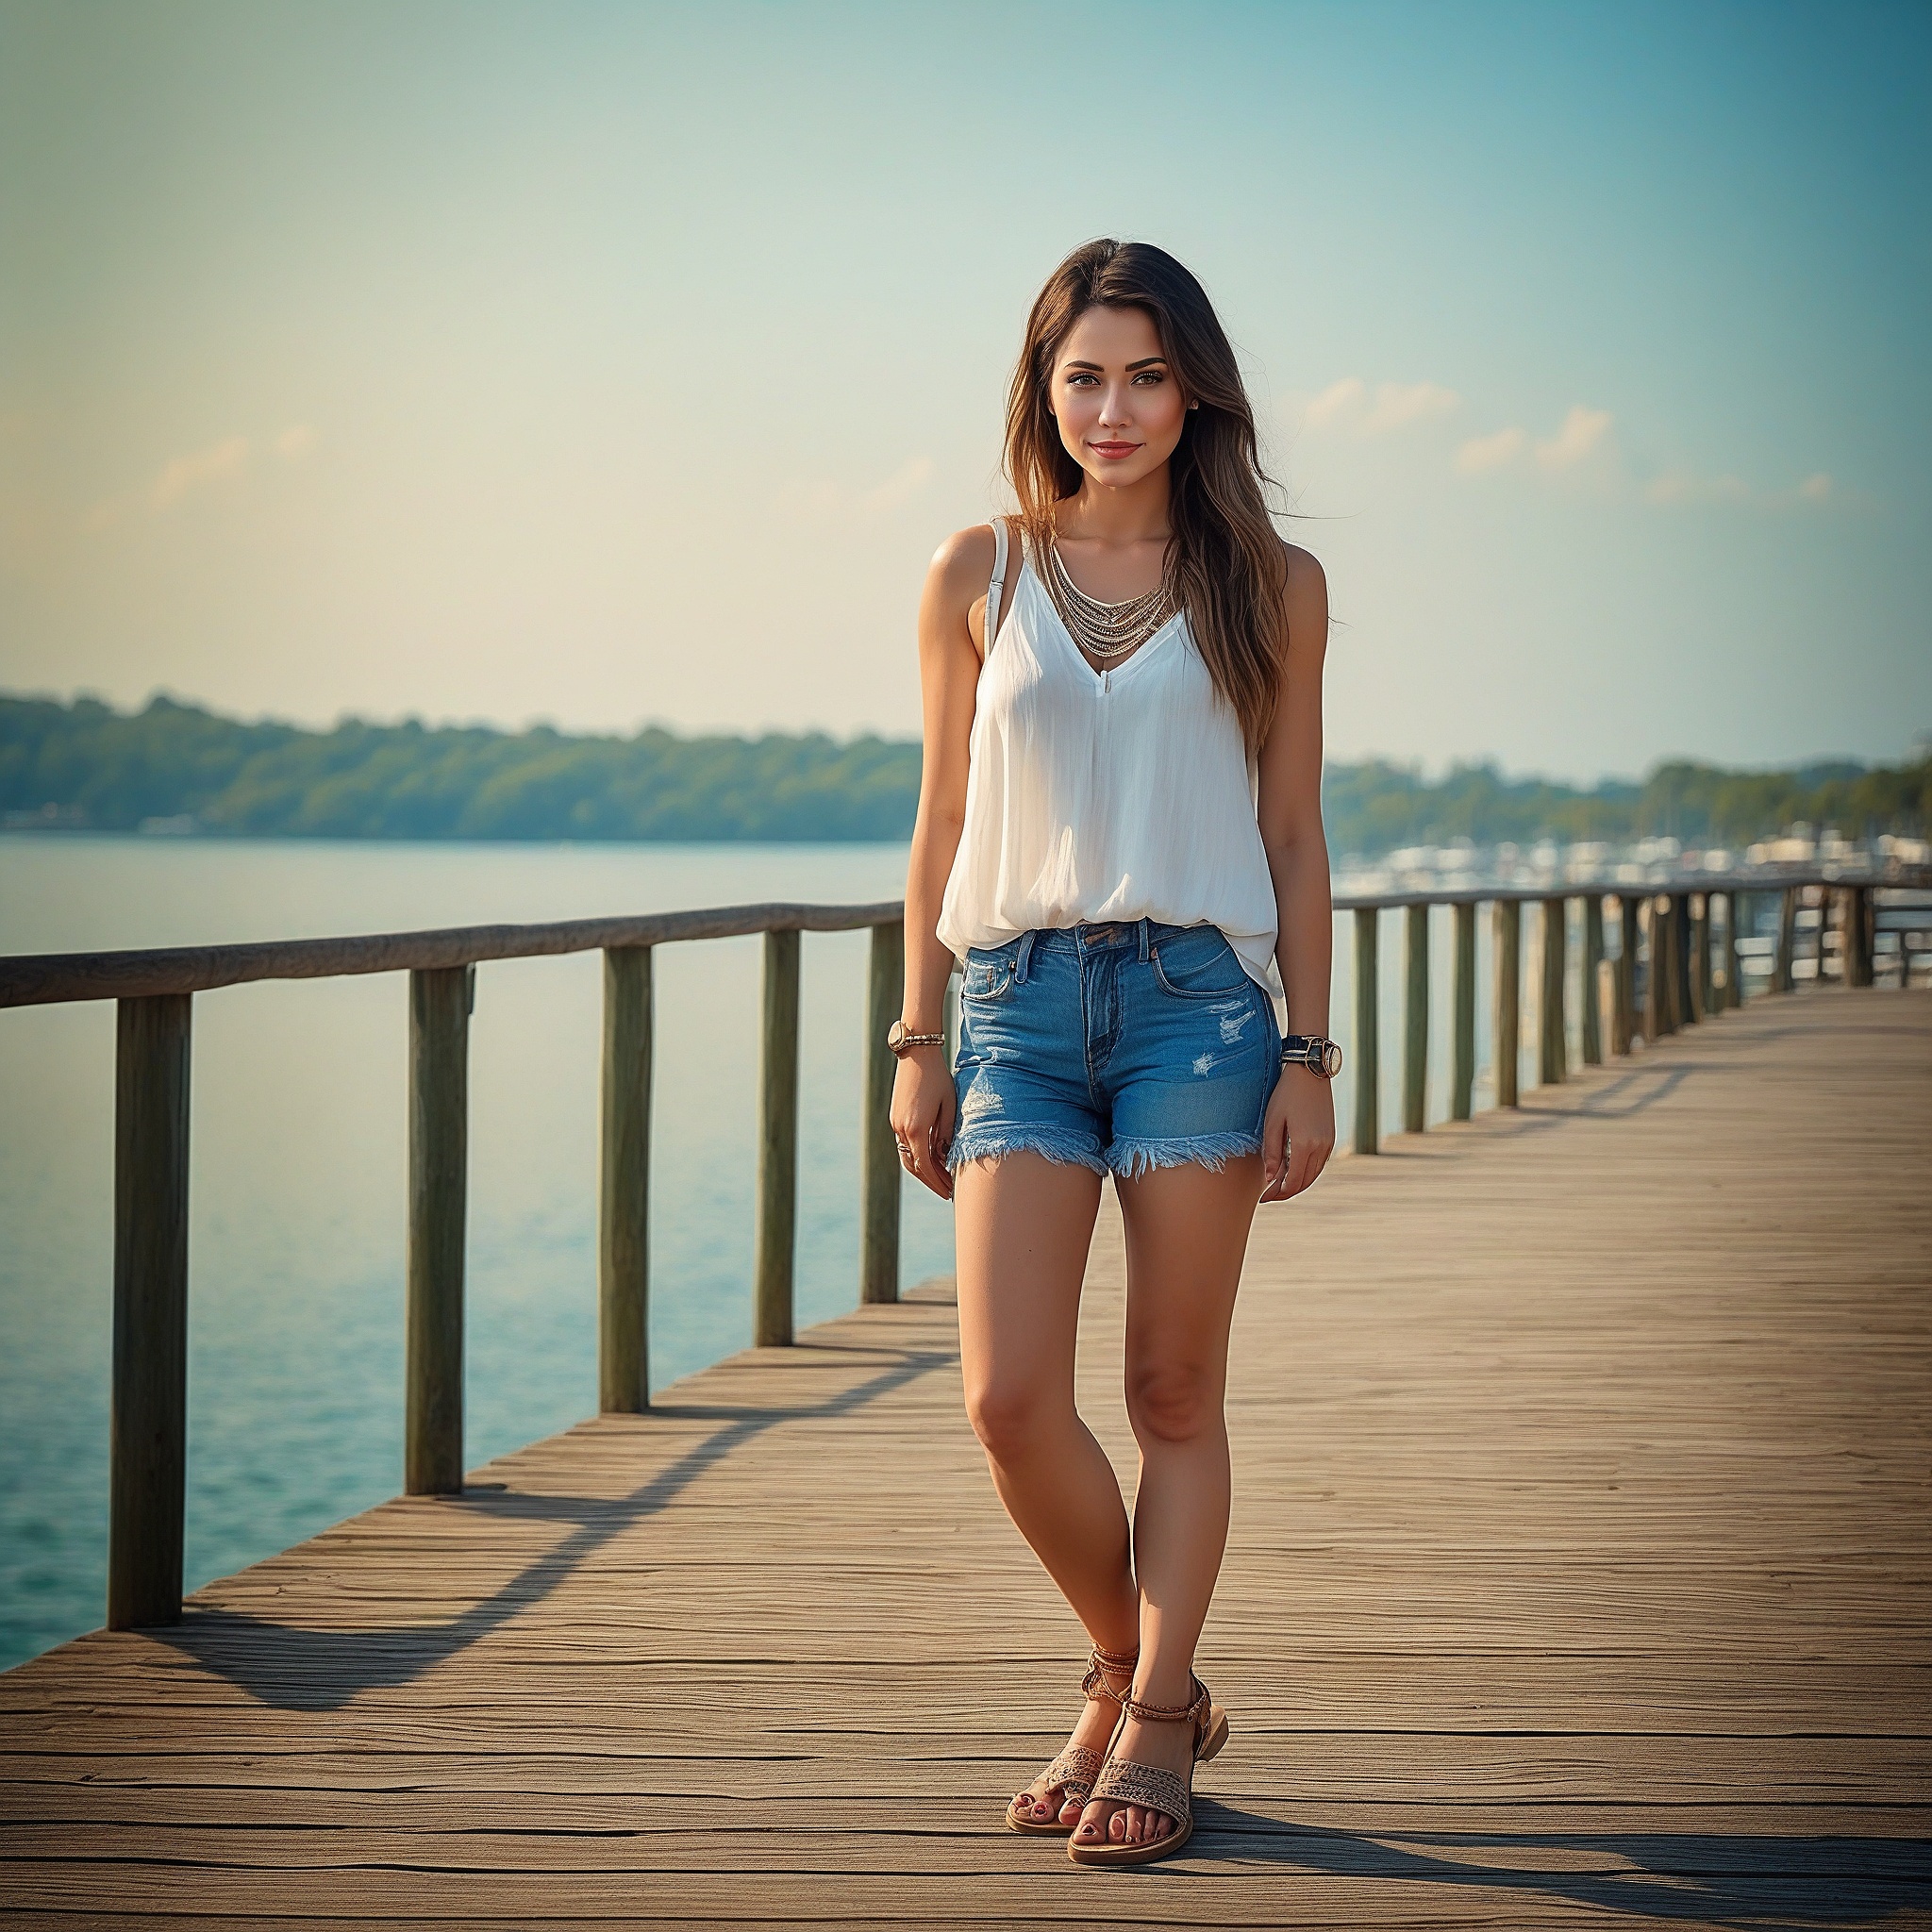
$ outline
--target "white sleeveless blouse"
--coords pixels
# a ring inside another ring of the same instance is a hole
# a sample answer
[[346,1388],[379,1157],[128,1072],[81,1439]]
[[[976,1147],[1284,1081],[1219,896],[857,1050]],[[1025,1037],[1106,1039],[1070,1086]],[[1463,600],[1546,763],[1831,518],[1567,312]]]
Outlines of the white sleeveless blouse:
[[987,620],[989,644],[977,684],[963,829],[942,902],[937,937],[956,954],[1003,944],[1030,929],[1148,918],[1175,925],[1212,924],[1223,931],[1251,976],[1279,1003],[1276,900],[1256,814],[1257,774],[1237,715],[1217,691],[1183,614],[1176,614],[1120,665],[1096,672],[1074,644],[1036,572],[1023,559],[1005,628],[998,628],[1007,547],[1005,522],[999,520]]

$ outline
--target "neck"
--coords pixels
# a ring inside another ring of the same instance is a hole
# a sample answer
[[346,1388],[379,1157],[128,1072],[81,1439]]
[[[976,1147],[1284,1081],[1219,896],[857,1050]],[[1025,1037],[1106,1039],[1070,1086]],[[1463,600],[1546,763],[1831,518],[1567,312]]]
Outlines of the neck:
[[1165,464],[1132,485],[1113,487],[1096,483],[1091,476],[1084,476],[1078,492],[1059,504],[1056,520],[1058,532],[1067,538],[1122,545],[1151,541],[1166,542],[1171,538],[1169,465]]

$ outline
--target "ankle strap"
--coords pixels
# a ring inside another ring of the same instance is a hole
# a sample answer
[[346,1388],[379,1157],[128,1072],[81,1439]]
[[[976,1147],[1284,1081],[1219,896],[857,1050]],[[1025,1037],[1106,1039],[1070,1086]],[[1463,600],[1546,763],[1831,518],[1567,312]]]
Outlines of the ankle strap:
[[1131,1677],[1138,1661],[1138,1649],[1132,1653],[1114,1653],[1095,1643],[1092,1647],[1091,1665],[1082,1681],[1082,1691],[1091,1700],[1102,1700],[1121,1704],[1125,1693],[1114,1690],[1107,1681],[1108,1675],[1128,1677],[1131,1687]]
[[1191,1681],[1196,1694],[1187,1706],[1174,1707],[1155,1706],[1134,1697],[1131,1692],[1118,1700],[1125,1715],[1141,1722],[1198,1723],[1208,1705],[1208,1691],[1191,1673]]

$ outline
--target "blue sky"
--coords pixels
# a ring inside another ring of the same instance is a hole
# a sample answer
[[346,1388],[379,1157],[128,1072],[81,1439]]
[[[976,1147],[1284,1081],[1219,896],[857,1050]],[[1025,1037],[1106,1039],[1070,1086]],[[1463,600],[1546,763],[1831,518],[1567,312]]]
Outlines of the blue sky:
[[997,412],[1027,300],[1064,250],[1096,232],[1158,240],[1202,275],[1245,358],[1276,470],[1331,580],[1330,751],[1594,776],[1684,752],[1739,763],[1902,753],[1931,726],[1931,8],[1917,5],[950,6],[0,5],[0,686],[140,700],[158,687],[250,714],[553,720],[570,727],[916,728],[912,603],[933,546],[996,503]]

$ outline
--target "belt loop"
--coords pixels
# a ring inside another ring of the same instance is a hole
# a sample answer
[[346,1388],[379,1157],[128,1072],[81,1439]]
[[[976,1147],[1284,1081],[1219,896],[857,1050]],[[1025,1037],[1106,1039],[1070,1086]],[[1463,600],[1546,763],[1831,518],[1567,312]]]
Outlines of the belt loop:
[[1138,923],[1139,949],[1139,961],[1143,964],[1147,963],[1150,958],[1152,923],[1150,918],[1142,917]]
[[1027,981],[1029,962],[1037,933],[1030,929],[1022,935],[1016,954],[1016,966],[1015,978],[1017,983],[1023,984]]

